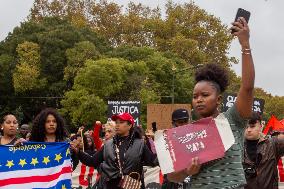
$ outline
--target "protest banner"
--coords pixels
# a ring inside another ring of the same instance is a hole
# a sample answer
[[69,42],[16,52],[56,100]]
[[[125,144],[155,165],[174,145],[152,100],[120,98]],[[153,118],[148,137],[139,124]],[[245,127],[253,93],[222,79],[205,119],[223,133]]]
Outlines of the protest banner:
[[89,187],[89,186],[93,186],[96,183],[100,176],[95,168],[86,166],[80,162],[79,163],[76,167],[76,168],[72,173],[72,188],[76,189],[78,188],[85,189]]
[[140,124],[139,120],[141,112],[140,111],[140,101],[108,101],[108,121],[111,121],[111,116],[114,115],[124,113],[128,113],[132,115],[135,121],[135,126],[139,126]]
[[163,175],[161,174],[161,170],[159,166],[153,167],[145,166],[143,167],[144,171],[144,176],[145,188],[148,189],[161,189],[162,184],[163,180]]
[[155,137],[155,145],[161,169],[163,174],[179,171],[186,168],[191,162],[192,158],[197,157],[199,158],[199,163],[201,164],[217,159],[224,157],[226,151],[233,145],[235,140],[231,129],[228,121],[222,113],[216,118],[206,118],[185,126],[174,128],[167,130],[160,130],[156,132]]
[[[232,94],[226,93],[223,95],[222,110],[223,112],[227,111],[229,108],[233,106],[236,101],[237,97],[237,95],[236,94]],[[265,101],[264,99],[254,98],[252,110],[255,112],[260,114],[261,116],[263,113],[264,109]]]

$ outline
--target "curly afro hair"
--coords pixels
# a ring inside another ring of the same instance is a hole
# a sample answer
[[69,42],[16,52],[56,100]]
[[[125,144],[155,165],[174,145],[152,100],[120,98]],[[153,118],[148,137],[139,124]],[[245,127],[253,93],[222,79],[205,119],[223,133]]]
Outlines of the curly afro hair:
[[218,65],[216,64],[208,64],[203,67],[197,70],[195,74],[195,79],[196,83],[200,82],[201,81],[205,81],[212,82],[212,83],[216,88],[219,93],[223,93],[227,88],[229,84],[229,80],[227,71]]
[[30,141],[39,142],[44,142],[46,138],[45,133],[45,125],[48,115],[53,115],[55,118],[57,123],[56,136],[56,142],[62,142],[66,140],[67,136],[67,132],[65,126],[65,122],[64,120],[56,110],[51,108],[47,108],[43,110],[36,116],[36,117],[33,122],[33,125],[31,133]]

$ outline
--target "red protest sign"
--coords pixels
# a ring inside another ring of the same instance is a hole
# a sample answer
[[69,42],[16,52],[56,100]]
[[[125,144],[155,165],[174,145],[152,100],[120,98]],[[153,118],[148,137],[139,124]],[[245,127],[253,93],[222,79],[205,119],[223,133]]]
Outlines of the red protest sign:
[[199,159],[199,163],[201,164],[224,157],[226,151],[233,145],[234,141],[234,137],[232,131],[228,122],[226,118],[221,116],[215,119],[211,118],[205,118],[191,124],[184,126],[162,131],[158,131],[155,135],[155,144],[159,161],[163,174],[179,171],[189,166],[193,158],[198,157]]
[[167,131],[169,148],[170,153],[173,160],[174,166],[175,171],[183,170],[185,165],[190,165],[192,158],[197,157],[199,158],[199,163],[202,164],[212,160],[224,157],[225,153],[225,149],[223,145],[222,140],[219,133],[214,121],[213,118],[207,118],[195,123],[184,126],[171,129]]

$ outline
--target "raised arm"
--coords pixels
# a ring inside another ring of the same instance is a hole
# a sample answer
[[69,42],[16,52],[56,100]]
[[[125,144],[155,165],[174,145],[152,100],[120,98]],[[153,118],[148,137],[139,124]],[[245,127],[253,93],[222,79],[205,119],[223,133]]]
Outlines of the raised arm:
[[102,126],[101,122],[97,121],[96,122],[94,125],[93,137],[95,145],[96,150],[100,150],[102,146],[102,142],[99,136],[100,132],[102,128]]
[[240,18],[238,22],[234,22],[233,25],[232,29],[235,29],[236,31],[233,35],[238,37],[242,50],[242,78],[240,90],[239,90],[236,103],[236,107],[239,113],[242,118],[248,118],[250,117],[252,112],[253,94],[254,89],[255,73],[254,65],[250,47],[249,39],[250,35],[248,24],[244,18]]

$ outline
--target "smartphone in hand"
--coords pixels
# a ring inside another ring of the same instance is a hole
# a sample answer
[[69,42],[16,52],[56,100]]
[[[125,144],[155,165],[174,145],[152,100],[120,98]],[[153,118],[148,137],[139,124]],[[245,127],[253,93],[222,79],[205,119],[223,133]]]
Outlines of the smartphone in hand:
[[[244,9],[240,8],[239,8],[236,15],[235,20],[234,22],[238,22],[238,19],[241,17],[243,17],[246,21],[248,24],[250,17],[251,13],[248,11]],[[231,33],[237,32],[235,30],[231,30],[233,31]]]

